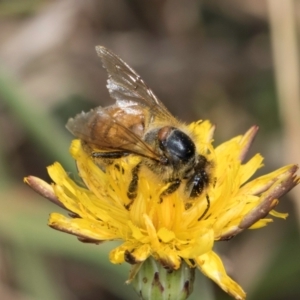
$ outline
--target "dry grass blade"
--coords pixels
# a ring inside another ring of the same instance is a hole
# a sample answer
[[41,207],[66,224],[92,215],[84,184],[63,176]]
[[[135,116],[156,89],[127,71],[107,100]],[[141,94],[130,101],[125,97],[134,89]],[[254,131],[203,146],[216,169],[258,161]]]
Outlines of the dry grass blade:
[[[269,14],[273,54],[275,71],[275,76],[277,88],[279,109],[284,130],[285,146],[284,152],[288,161],[300,163],[300,151],[299,153],[300,137],[299,131],[300,125],[300,88],[299,84],[300,80],[299,67],[299,50],[297,44],[297,34],[295,1],[291,0],[282,1],[280,0],[268,0]],[[299,226],[300,224],[300,201],[295,201],[294,203],[297,210]],[[295,200],[300,197],[300,190],[293,191]]]

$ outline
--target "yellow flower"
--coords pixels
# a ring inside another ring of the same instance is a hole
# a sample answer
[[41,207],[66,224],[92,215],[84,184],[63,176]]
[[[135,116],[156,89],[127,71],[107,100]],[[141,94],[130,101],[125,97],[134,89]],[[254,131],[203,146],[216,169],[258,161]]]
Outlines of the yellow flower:
[[275,217],[286,218],[288,214],[281,214],[272,210],[278,203],[277,199],[299,183],[300,179],[295,174],[298,167],[294,165],[288,165],[271,173],[253,180],[249,180],[258,168],[262,167],[262,156],[257,154],[245,163],[245,156],[258,128],[253,126],[245,135],[236,137],[214,148],[212,144],[213,126],[207,121],[199,121],[188,126],[197,139],[197,148],[211,163],[211,181],[206,189],[199,197],[191,199],[186,198],[182,187],[160,200],[160,194],[168,187],[146,169],[142,169],[139,175],[138,193],[132,204],[127,196],[128,186],[132,178],[131,169],[140,161],[140,157],[132,155],[117,159],[105,168],[99,168],[87,154],[83,151],[80,140],[73,140],[70,151],[77,164],[79,174],[85,184],[80,185],[72,180],[58,162],[47,168],[54,183],[50,185],[40,179],[30,176],[24,180],[39,193],[73,213],[67,217],[58,213],[51,213],[48,226],[77,236],[80,240],[98,243],[111,240],[120,240],[123,244],[111,251],[109,256],[111,263],[118,264],[126,261],[134,265],[129,281],[136,275],[140,266],[147,258],[151,257],[158,261],[168,270],[178,270],[184,261],[190,268],[199,268],[203,273],[214,281],[225,291],[237,299],[245,299],[245,294],[241,287],[227,275],[220,258],[213,250],[214,242],[229,239],[247,228],[254,229],[263,227],[273,220],[268,215]]

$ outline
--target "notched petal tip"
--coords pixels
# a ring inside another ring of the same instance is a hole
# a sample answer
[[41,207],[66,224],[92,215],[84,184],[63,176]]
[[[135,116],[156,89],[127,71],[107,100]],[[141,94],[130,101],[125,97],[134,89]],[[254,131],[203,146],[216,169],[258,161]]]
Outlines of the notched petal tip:
[[42,196],[49,200],[55,204],[65,209],[67,208],[60,202],[60,201],[56,196],[55,194],[52,186],[46,182],[39,178],[34,176],[29,176],[24,178],[24,182],[36,192]]

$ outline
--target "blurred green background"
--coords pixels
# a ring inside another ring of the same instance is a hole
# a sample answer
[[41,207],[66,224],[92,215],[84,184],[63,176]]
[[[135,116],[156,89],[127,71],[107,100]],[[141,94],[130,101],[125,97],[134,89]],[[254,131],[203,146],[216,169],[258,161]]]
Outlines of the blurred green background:
[[[48,213],[60,210],[36,194],[23,184],[23,176],[33,175],[49,180],[45,167],[59,160],[70,173],[76,174],[75,166],[68,153],[68,148],[72,138],[64,126],[68,118],[83,110],[112,103],[105,86],[107,76],[95,51],[95,45],[102,45],[111,49],[137,71],[174,115],[186,122],[207,118],[217,125],[216,144],[243,133],[255,123],[261,127],[250,153],[260,152],[266,159],[262,174],[288,163],[300,163],[300,143],[299,46],[300,2],[288,0],[202,0],[155,0],[151,1],[129,0],[0,0],[0,254],[0,299],[15,300],[24,299],[51,300],[138,299],[131,287],[124,284],[130,268],[126,265],[116,266],[108,263],[108,254],[115,244],[109,243],[97,246],[79,243],[74,237],[47,228]],[[245,232],[231,241],[216,243],[216,249],[223,259],[228,272],[246,291],[249,299],[279,300],[284,299],[300,299],[300,241],[299,234],[300,212],[300,191],[297,187],[294,192],[282,199],[277,210],[290,213],[287,221],[277,220],[264,229]],[[188,299],[231,299],[198,271],[194,294]]]

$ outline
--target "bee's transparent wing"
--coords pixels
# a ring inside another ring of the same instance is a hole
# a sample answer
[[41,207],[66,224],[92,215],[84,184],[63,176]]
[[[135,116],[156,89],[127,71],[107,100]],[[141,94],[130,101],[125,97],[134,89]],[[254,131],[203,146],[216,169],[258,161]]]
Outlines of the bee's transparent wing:
[[163,104],[155,95],[152,91],[135,71],[116,55],[104,47],[100,46],[96,46],[96,50],[102,61],[104,67],[108,73],[108,81],[107,86],[111,97],[115,99],[120,106],[127,105],[128,102],[135,102],[147,107],[151,115],[151,119],[166,120],[171,123],[176,123],[176,120]]

